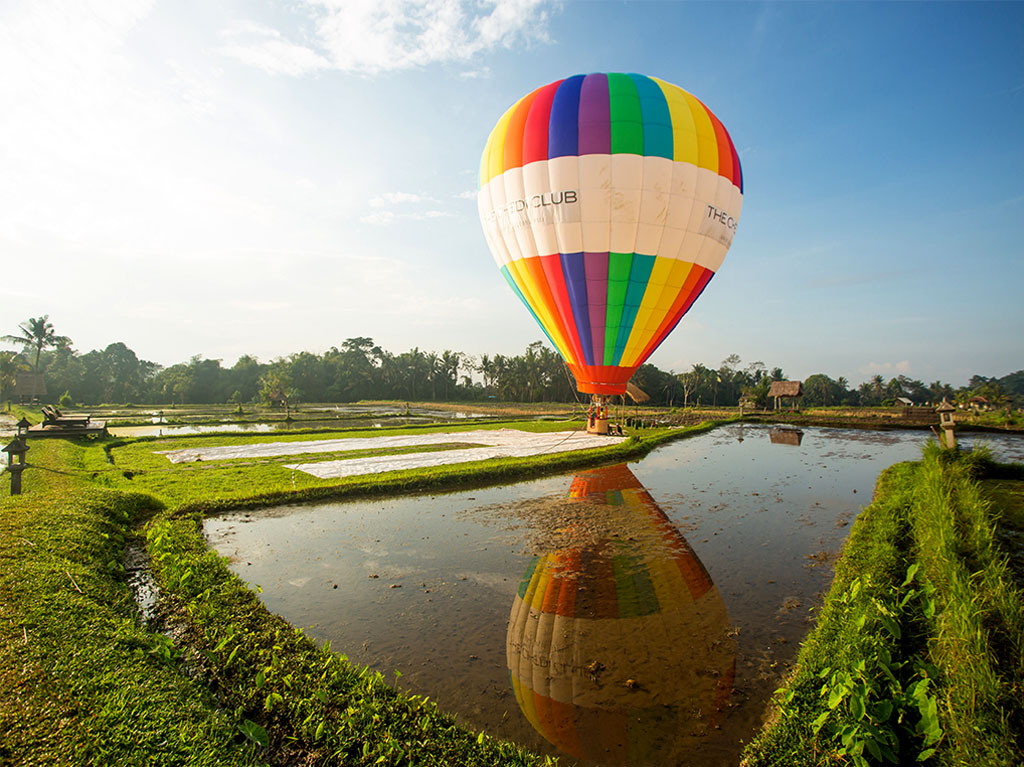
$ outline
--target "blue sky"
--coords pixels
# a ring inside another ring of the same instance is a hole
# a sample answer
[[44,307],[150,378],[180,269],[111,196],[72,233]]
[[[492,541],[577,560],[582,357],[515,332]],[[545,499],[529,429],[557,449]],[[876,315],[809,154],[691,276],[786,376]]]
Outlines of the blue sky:
[[1021,290],[1024,276],[1024,3],[567,3],[438,1],[241,3],[31,1],[0,6],[0,254],[0,329],[12,333],[20,321],[46,313],[82,352],[122,340],[142,357],[169,365],[197,354],[231,363],[246,352],[265,360],[304,349],[319,353],[351,336],[368,336],[395,353],[411,348],[513,354],[543,335],[499,275],[482,236],[474,201],[479,156],[492,125],[509,105],[536,86],[582,71],[633,71],[666,79],[697,95],[729,129],[744,165],[745,199],[736,239],[719,273],[651,362],[677,372],[739,354],[745,364],[758,359],[800,378],[820,371],[858,383],[877,373],[964,384],[971,374],[1001,375],[1024,367]]

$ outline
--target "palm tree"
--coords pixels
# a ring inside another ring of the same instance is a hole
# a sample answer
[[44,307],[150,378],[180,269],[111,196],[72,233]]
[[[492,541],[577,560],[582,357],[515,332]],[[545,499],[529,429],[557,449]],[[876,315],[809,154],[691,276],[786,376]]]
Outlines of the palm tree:
[[71,341],[66,337],[56,335],[53,326],[48,320],[48,314],[38,318],[31,318],[18,326],[23,335],[3,335],[0,340],[9,343],[21,344],[27,349],[36,348],[34,370],[38,372],[41,353],[44,348],[65,345],[70,345]]

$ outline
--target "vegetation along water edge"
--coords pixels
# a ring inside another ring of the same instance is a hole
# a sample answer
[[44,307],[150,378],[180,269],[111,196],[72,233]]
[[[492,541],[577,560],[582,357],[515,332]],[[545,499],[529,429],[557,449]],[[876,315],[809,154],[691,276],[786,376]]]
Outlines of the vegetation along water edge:
[[[239,461],[225,466],[198,465],[173,473],[152,458],[153,440],[113,440],[106,443],[34,442],[32,460],[35,476],[23,496],[0,501],[0,638],[9,651],[0,658],[0,762],[16,764],[292,764],[543,764],[545,759],[463,729],[426,699],[397,692],[379,674],[357,667],[271,614],[207,546],[201,532],[202,516],[229,508],[510,480],[639,456],[666,440],[708,430],[719,421],[684,429],[650,429],[609,449],[332,480],[289,476],[274,462]],[[910,754],[938,764],[977,763],[1012,764],[1019,762],[1022,627],[1020,587],[1006,563],[1005,545],[1024,526],[1018,470],[993,464],[982,457],[951,459],[935,449],[919,464],[902,464],[882,474],[875,500],[855,523],[830,593],[769,724],[746,752],[747,764],[881,763]],[[163,597],[159,622],[141,626],[125,580],[123,557],[126,541],[144,533]],[[563,429],[567,424],[536,424],[516,428]],[[1000,521],[991,509],[1010,509]],[[279,434],[245,439],[280,440]]]
[[1002,529],[1020,530],[1024,517],[1021,492],[1024,466],[994,464],[983,450],[968,455],[945,450],[931,443],[920,462],[897,464],[881,474],[873,502],[859,515],[836,567],[834,579],[814,628],[802,646],[794,673],[776,695],[770,721],[745,752],[744,766],[853,764],[1020,765],[1024,760],[1024,600]]

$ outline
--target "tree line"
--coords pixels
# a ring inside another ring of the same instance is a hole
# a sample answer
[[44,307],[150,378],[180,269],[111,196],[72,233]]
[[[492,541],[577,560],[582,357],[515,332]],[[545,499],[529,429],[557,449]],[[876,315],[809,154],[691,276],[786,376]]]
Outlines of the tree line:
[[[57,334],[46,315],[21,323],[18,334],[5,335],[0,340],[21,347],[21,351],[0,351],[0,400],[9,396],[19,372],[41,372],[50,402],[69,404],[262,403],[288,407],[299,402],[350,402],[367,399],[426,401],[498,399],[519,402],[571,402],[582,398],[559,354],[540,342],[530,344],[521,355],[470,355],[451,350],[427,351],[416,348],[397,354],[385,350],[368,337],[351,337],[320,355],[304,351],[266,362],[245,354],[230,367],[198,355],[167,368],[141,358],[121,341],[82,354],[74,349],[71,339]],[[955,388],[939,381],[927,384],[900,374],[887,381],[879,374],[853,388],[845,377],[834,379],[821,372],[803,380],[803,406],[883,406],[904,398],[918,404],[983,396],[994,406],[1024,405],[1024,370],[997,379],[975,375],[966,387]],[[647,363],[637,370],[632,381],[651,398],[651,404],[673,406],[735,406],[742,400],[764,408],[772,381],[785,380],[784,370],[756,361],[745,365],[732,353],[715,368],[698,363],[683,373],[667,372]]]

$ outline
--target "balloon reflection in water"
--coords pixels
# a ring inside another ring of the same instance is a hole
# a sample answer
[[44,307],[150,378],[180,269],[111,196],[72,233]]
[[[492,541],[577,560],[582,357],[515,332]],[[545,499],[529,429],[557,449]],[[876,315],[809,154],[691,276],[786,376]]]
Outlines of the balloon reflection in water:
[[511,610],[506,647],[511,681],[520,709],[538,732],[562,751],[580,760],[612,764],[668,764],[694,745],[719,719],[732,689],[735,655],[726,609],[718,592],[698,557],[625,464],[579,474],[573,481],[569,499],[584,506],[587,530],[579,535],[583,542],[535,558],[523,579]]

